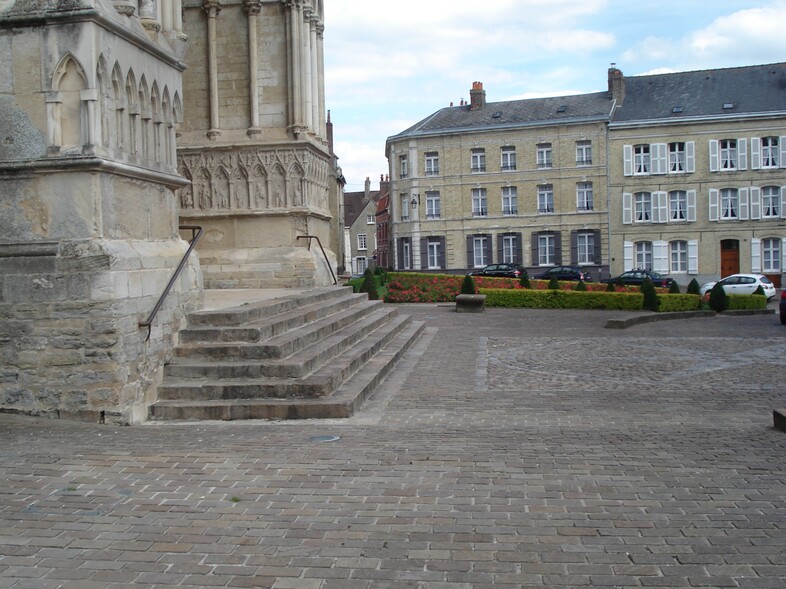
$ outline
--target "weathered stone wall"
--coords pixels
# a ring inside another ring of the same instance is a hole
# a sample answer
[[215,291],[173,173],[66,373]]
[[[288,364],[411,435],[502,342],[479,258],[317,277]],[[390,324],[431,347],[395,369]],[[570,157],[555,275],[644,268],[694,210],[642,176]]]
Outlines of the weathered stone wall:
[[[186,313],[198,307],[202,292],[202,278],[197,257],[192,258],[154,321],[150,335],[138,326],[150,313],[189,245],[179,237],[175,189],[188,183],[177,174],[174,126],[182,115],[180,91],[183,66],[175,50],[183,36],[150,19],[144,24],[134,11],[137,5],[91,1],[47,2],[23,0],[6,2],[0,12],[0,301],[0,410],[50,416],[128,423],[144,421],[161,372]],[[178,2],[173,1],[166,21],[174,24]]]

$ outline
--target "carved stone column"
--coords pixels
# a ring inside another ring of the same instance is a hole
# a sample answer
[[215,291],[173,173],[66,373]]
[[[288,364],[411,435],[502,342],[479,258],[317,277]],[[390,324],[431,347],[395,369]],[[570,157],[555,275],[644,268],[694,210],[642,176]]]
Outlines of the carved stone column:
[[318,76],[318,109],[319,135],[325,140],[327,140],[327,131],[325,118],[326,114],[325,82],[324,59],[324,25],[320,24],[317,28],[317,48],[318,52],[317,56]]
[[259,69],[258,48],[258,16],[261,9],[261,0],[243,0],[243,6],[247,13],[248,17],[249,59],[250,109],[250,126],[247,132],[250,135],[255,135],[261,133],[259,115],[260,94],[259,93],[259,78],[258,73]]
[[305,8],[303,15],[303,21],[302,25],[303,35],[302,39],[303,59],[304,60],[303,81],[304,94],[303,107],[304,110],[303,119],[308,129],[313,132],[315,125],[313,118],[313,107],[314,101],[312,79],[313,81],[313,67],[312,34],[313,30],[312,11],[310,8]]
[[208,21],[208,66],[210,101],[210,120],[211,128],[207,133],[208,137],[212,139],[220,135],[219,102],[217,65],[216,24],[216,19],[221,9],[221,6],[218,0],[204,0],[202,6],[207,15]]

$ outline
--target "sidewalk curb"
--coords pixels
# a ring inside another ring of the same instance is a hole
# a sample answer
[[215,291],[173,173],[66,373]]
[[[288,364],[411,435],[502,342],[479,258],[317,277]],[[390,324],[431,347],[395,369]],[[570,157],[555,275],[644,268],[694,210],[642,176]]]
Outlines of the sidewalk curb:
[[[606,329],[624,329],[632,326],[660,321],[679,319],[687,319],[705,317],[714,317],[719,314],[712,310],[702,311],[698,311],[655,313],[622,319],[609,319],[605,325]],[[764,309],[762,310],[734,310],[724,311],[721,315],[729,316],[746,315],[767,315],[776,313],[773,309]]]

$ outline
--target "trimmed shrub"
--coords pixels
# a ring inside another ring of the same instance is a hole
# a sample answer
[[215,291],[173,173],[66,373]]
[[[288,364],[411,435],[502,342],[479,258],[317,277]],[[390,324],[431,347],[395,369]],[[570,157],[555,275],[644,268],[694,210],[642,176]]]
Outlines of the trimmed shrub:
[[472,276],[466,275],[463,280],[461,285],[460,294],[476,294],[476,289],[474,280]]
[[579,280],[575,287],[574,286],[574,291],[585,292],[588,290],[586,285],[583,280]]
[[710,292],[708,304],[711,309],[719,313],[728,309],[729,303],[727,294],[720,283],[716,283]]
[[700,286],[698,282],[694,277],[689,284],[686,293],[689,294],[693,294],[700,295]]
[[549,281],[548,286],[549,291],[550,290],[558,290],[560,289],[560,285],[558,279],[554,276],[553,275]]
[[521,276],[519,281],[519,285],[523,288],[527,289],[531,288],[531,284],[529,278],[528,273],[525,271]]
[[643,280],[641,287],[641,291],[644,297],[643,304],[643,309],[658,312],[659,300],[655,288],[651,281],[648,277]]
[[701,302],[701,296],[694,294],[671,294],[660,297],[658,312],[681,312],[697,310]]
[[677,282],[673,281],[670,286],[669,289],[669,294],[680,294],[680,288]]
[[563,308],[624,310],[633,311],[642,309],[643,297],[642,293],[609,293],[602,291],[594,291],[580,292],[567,290],[489,289],[481,288],[480,293],[486,295],[486,306],[493,307],[522,308],[541,308],[558,309]]
[[728,305],[727,310],[762,310],[767,308],[767,300],[766,296],[754,294],[748,295],[728,295]]
[[377,283],[373,274],[371,271],[367,270],[364,274],[363,282],[360,287],[359,292],[363,292],[368,294],[369,300],[379,300],[379,295],[377,287]]
[[606,291],[609,292],[616,292],[616,288],[613,282],[609,282],[606,287]]
[[752,294],[755,295],[766,296],[763,288],[760,284]]

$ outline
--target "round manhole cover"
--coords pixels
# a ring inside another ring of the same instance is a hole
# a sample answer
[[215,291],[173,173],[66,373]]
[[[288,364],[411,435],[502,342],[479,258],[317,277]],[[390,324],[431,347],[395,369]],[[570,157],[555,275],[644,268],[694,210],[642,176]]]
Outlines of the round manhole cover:
[[320,443],[328,442],[332,442],[336,441],[340,439],[340,437],[335,435],[319,435],[317,436],[313,436],[309,438],[310,441]]

